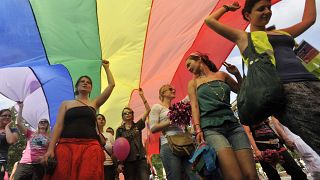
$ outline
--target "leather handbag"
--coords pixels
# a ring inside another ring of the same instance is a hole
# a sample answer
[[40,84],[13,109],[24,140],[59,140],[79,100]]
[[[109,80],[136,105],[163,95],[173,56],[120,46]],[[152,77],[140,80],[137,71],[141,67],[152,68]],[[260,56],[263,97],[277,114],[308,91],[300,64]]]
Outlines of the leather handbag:
[[196,145],[195,147],[195,142],[192,137],[190,133],[186,132],[187,133],[178,134],[176,135],[166,136],[168,141],[169,146],[173,154],[180,157],[189,156],[193,155],[191,154],[195,151]]

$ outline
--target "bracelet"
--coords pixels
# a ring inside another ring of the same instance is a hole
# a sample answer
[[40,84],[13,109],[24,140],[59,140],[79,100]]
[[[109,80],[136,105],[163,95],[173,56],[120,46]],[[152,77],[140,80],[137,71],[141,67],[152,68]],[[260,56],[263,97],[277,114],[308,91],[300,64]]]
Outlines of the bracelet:
[[227,13],[230,9],[229,6],[225,5],[223,5],[223,9],[224,7]]
[[203,131],[201,129],[197,129],[196,131],[195,129],[195,134],[196,136]]
[[200,124],[194,124],[193,126],[195,130],[197,126],[201,128]]

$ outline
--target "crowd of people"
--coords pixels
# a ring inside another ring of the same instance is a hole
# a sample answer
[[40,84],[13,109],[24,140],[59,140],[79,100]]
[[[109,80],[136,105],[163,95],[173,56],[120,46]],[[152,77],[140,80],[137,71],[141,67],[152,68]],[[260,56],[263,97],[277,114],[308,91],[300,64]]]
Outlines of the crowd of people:
[[[105,103],[111,95],[115,86],[115,82],[109,67],[109,61],[102,60],[102,65],[106,73],[108,84],[101,94],[93,99],[89,98],[92,88],[92,79],[88,76],[81,76],[75,84],[75,99],[62,102],[57,117],[52,134],[49,133],[50,123],[48,119],[38,119],[38,126],[36,130],[26,127],[22,116],[23,102],[17,102],[19,107],[15,127],[10,108],[0,110],[0,180],[4,178],[8,157],[8,147],[18,141],[18,131],[27,137],[27,145],[12,177],[16,180],[31,179],[91,179],[102,179],[113,180],[119,178],[119,173],[123,173],[125,180],[149,180],[151,160],[147,161],[142,132],[146,126],[146,119],[150,118],[150,129],[152,133],[160,132],[160,157],[168,180],[185,179],[259,179],[255,163],[259,162],[269,179],[281,179],[275,167],[279,163],[293,179],[307,179],[307,175],[287,151],[294,150],[299,154],[306,164],[306,169],[311,175],[313,179],[320,179],[320,137],[318,131],[320,124],[320,101],[316,94],[320,91],[320,80],[305,69],[295,54],[293,50],[295,44],[294,39],[308,29],[316,21],[316,9],[315,0],[305,0],[305,5],[302,21],[290,27],[278,30],[270,30],[266,28],[272,15],[271,6],[271,0],[246,0],[242,13],[244,19],[250,23],[250,33],[222,24],[219,20],[224,14],[241,8],[238,2],[224,5],[211,13],[204,21],[211,29],[225,38],[235,43],[244,59],[249,58],[248,46],[249,38],[262,40],[253,47],[265,51],[271,48],[277,72],[284,90],[285,100],[284,107],[264,121],[257,124],[242,125],[231,108],[230,99],[230,92],[239,93],[243,79],[237,68],[233,64],[223,63],[229,73],[220,71],[205,53],[194,52],[189,55],[185,62],[186,69],[194,76],[188,83],[188,98],[184,99],[183,103],[190,103],[192,116],[192,130],[195,144],[205,143],[214,149],[216,153],[218,170],[201,177],[189,161],[191,155],[181,156],[174,153],[168,137],[185,133],[186,129],[174,123],[168,116],[176,91],[172,85],[166,84],[159,89],[159,102],[150,107],[141,88],[139,94],[145,107],[145,112],[139,120],[134,120],[134,112],[132,108],[126,106],[122,111],[122,124],[114,131],[111,127],[105,128],[107,116],[97,113],[99,107]],[[129,142],[130,150],[125,160],[117,159],[113,151],[113,147],[117,138],[124,138]],[[46,168],[52,158],[57,159],[57,164],[53,172],[49,175]]]

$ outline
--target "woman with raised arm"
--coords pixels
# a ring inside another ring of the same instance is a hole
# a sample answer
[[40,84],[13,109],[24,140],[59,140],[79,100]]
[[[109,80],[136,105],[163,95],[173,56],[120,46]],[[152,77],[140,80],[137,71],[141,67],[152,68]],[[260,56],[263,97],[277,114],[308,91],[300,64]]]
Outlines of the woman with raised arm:
[[134,123],[134,112],[131,108],[127,107],[123,108],[122,115],[123,123],[116,131],[116,138],[123,137],[127,139],[130,145],[130,151],[127,158],[124,162],[119,162],[118,168],[118,172],[123,172],[124,176],[126,180],[149,180],[149,174],[148,167],[146,159],[146,153],[142,141],[142,131],[145,127],[145,122],[148,115],[150,111],[150,107],[147,101],[144,96],[143,90],[139,87],[139,94],[143,102],[146,109],[144,114],[141,119]]
[[[320,155],[320,137],[318,131],[320,128],[320,107],[320,100],[317,93],[320,91],[320,81],[314,75],[307,71],[295,54],[293,50],[295,43],[293,39],[304,32],[316,22],[316,7],[315,0],[305,0],[305,6],[302,19],[300,22],[287,28],[271,31],[266,30],[266,25],[268,24],[272,14],[270,0],[246,0],[242,13],[244,19],[250,22],[250,26],[251,36],[255,45],[255,49],[268,53],[270,57],[275,59],[275,63],[278,74],[283,85],[286,100],[284,110],[281,110],[277,116],[280,122],[302,138],[308,144]],[[248,57],[248,32],[230,27],[219,22],[219,18],[229,11],[237,11],[240,7],[238,3],[234,2],[233,4],[225,5],[213,12],[210,16],[206,18],[205,23],[213,30],[236,44],[245,59]],[[255,40],[259,40],[259,43],[255,43]],[[308,106],[305,106],[307,101]]]
[[12,128],[11,125],[13,124],[12,117],[12,113],[10,109],[4,109],[0,110],[0,180],[3,180],[5,175],[6,168],[6,164],[8,159],[8,149],[10,145],[16,143],[18,140],[18,131],[16,128]]
[[224,63],[229,73],[233,74],[237,79],[238,83],[230,76],[227,73],[217,70],[216,66],[209,60],[208,56],[198,52],[191,54],[186,61],[186,68],[194,75],[194,79],[190,80],[188,84],[188,92],[191,103],[192,111],[192,115],[194,122],[194,128],[198,143],[205,142],[214,148],[217,153],[219,165],[224,179],[258,179],[256,171],[250,144],[245,132],[238,120],[231,109],[230,100],[230,91],[237,93],[239,90],[242,79],[238,69],[233,65],[226,63]]
[[98,132],[96,122],[96,110],[103,104],[104,104],[111,94],[115,86],[115,82],[109,67],[109,62],[105,60],[102,60],[102,65],[106,72],[108,83],[108,85],[103,92],[99,96],[92,100],[89,99],[89,95],[92,90],[92,81],[90,77],[86,76],[81,76],[75,84],[75,91],[76,99],[74,100],[65,101],[61,104],[54,129],[52,139],[45,157],[56,157],[58,163],[54,173],[51,177],[51,179],[73,179],[71,180],[81,179],[102,180],[104,177],[103,163],[105,159],[105,156],[99,143],[101,135]]
[[23,109],[23,102],[18,102],[19,109],[17,119],[17,126],[21,133],[25,135],[27,139],[27,144],[25,149],[23,152],[22,157],[17,166],[14,176],[14,180],[35,179],[39,179],[39,180],[43,179],[45,173],[45,169],[42,164],[44,155],[47,151],[49,144],[50,140],[49,135],[49,123],[48,119],[38,119],[38,126],[36,131],[26,127],[23,121],[22,113]]

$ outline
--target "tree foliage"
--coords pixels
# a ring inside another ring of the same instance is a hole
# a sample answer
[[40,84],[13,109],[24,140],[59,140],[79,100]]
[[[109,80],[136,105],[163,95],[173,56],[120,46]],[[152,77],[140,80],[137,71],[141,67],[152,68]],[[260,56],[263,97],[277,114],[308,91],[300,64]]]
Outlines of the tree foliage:
[[152,155],[152,163],[155,168],[157,172],[157,177],[158,175],[159,179],[164,179],[163,174],[163,165],[159,154],[156,154]]
[[13,145],[12,144],[9,148],[8,157],[7,169],[9,173],[10,175],[12,170],[12,169],[15,162],[20,161],[22,154],[23,150],[25,149],[26,143],[27,142],[25,136],[20,133],[19,132],[19,137],[18,142]]

